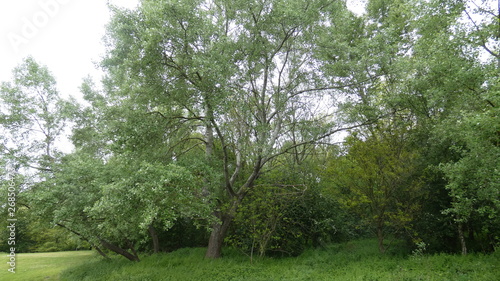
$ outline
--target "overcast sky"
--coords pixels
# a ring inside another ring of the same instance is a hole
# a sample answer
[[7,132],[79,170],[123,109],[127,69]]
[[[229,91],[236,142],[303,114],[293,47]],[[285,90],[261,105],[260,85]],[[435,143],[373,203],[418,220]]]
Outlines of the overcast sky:
[[[2,0],[0,4],[0,81],[9,81],[12,76],[12,69],[21,63],[23,58],[32,55],[37,62],[47,66],[55,77],[61,94],[65,96],[79,96],[79,88],[83,78],[90,74],[98,79],[99,72],[95,69],[94,62],[99,61],[104,51],[102,40],[105,26],[109,20],[110,14],[105,0],[35,0],[9,1]],[[137,5],[138,0],[111,0],[110,2],[117,5],[133,8]]]
[[[48,67],[56,80],[59,92],[64,97],[73,96],[77,98],[81,97],[79,89],[83,78],[90,75],[98,82],[101,74],[95,67],[95,63],[99,62],[104,53],[104,48],[102,39],[105,33],[105,25],[110,21],[110,12],[106,5],[108,1],[112,4],[129,8],[135,8],[140,0],[0,0],[0,82],[11,81],[13,68],[20,64],[25,57],[31,56],[39,63]],[[349,6],[355,10],[359,10],[365,0],[347,0]],[[60,142],[63,151],[69,152],[72,147],[66,139]]]
[[[106,25],[110,18],[110,13],[106,5],[107,0],[1,0],[0,5],[0,82],[9,81],[12,76],[12,69],[21,63],[24,57],[33,56],[36,61],[48,67],[56,79],[59,91],[64,96],[79,96],[79,88],[83,78],[90,74],[96,81],[100,79],[99,74],[95,67],[95,62],[99,61],[104,52],[102,40]],[[130,8],[135,8],[140,0],[108,0],[113,4]],[[348,0],[352,6],[357,6],[364,2],[363,0]]]

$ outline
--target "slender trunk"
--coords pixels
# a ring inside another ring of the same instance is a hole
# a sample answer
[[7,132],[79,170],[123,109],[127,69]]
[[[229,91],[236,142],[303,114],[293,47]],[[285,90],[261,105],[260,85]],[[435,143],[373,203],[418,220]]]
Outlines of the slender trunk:
[[461,251],[462,255],[466,255],[467,253],[467,248],[465,239],[463,231],[463,225],[464,224],[460,223],[458,225],[458,233],[461,246]]
[[135,257],[137,257],[137,261],[139,261],[139,257],[136,250],[135,249],[134,243],[130,241],[127,238],[128,245],[129,243],[129,248],[132,252]]
[[[213,112],[209,105],[208,97],[205,97],[205,116],[206,120],[205,121],[205,157],[210,166],[212,163],[212,158],[214,147],[214,131],[212,122],[213,118]],[[207,197],[210,195],[209,186],[209,182],[207,178],[204,178],[204,184],[202,192],[203,196]]]
[[92,246],[98,253],[106,259],[110,259],[109,258],[100,248],[96,246]]
[[123,256],[129,260],[132,261],[138,261],[140,260],[137,254],[136,253],[134,254],[129,253],[128,251],[106,241],[101,239],[100,241],[103,247],[104,247],[118,254]]
[[59,223],[55,224],[75,234],[81,238],[83,240],[87,242],[91,245],[92,248],[96,249],[97,252],[102,256],[107,259],[109,259],[109,257],[97,246],[88,239],[81,234],[76,231],[71,229],[64,225]]
[[[219,221],[212,224],[212,231],[209,239],[207,251],[205,257],[208,258],[217,258],[221,257],[221,251],[223,243],[223,240],[225,236],[231,220],[226,219],[226,216],[219,211],[215,211],[214,215]],[[213,118],[213,112],[210,107],[208,97],[205,97],[205,157],[210,164],[213,153],[214,145],[214,131],[212,122]],[[209,188],[209,183],[208,179],[204,178],[203,196],[207,197],[210,195]]]
[[379,250],[381,253],[385,253],[386,250],[384,244],[384,239],[383,226],[379,226],[381,225],[377,226],[377,234]]
[[153,251],[154,253],[158,253],[160,249],[159,243],[159,239],[157,233],[155,229],[152,225],[151,225],[150,224],[148,230],[151,236],[153,244]]

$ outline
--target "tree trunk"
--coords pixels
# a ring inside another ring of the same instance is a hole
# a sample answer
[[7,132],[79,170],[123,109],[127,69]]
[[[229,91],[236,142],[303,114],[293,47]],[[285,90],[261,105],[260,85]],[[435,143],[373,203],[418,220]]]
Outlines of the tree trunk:
[[81,238],[83,240],[87,242],[91,245],[92,248],[96,249],[97,252],[102,256],[107,259],[109,259],[109,257],[96,245],[88,239],[81,234],[76,231],[71,229],[64,225],[59,223],[56,224],[56,225],[68,230],[69,231],[75,234]]
[[220,258],[223,244],[225,238],[230,225],[235,215],[227,214],[222,214],[219,216],[220,222],[213,223],[211,234],[209,240],[207,251],[205,257],[213,259]]
[[377,229],[377,234],[379,250],[381,253],[385,253],[386,250],[384,244],[384,237],[383,228],[382,226],[378,226]]
[[152,225],[149,225],[149,226],[148,230],[151,236],[153,244],[153,251],[154,253],[158,253],[160,248],[159,243],[159,239],[157,233],[155,229]]
[[461,251],[462,255],[466,255],[467,253],[467,248],[465,239],[463,231],[463,227],[462,223],[459,223],[458,226],[458,230],[459,238],[461,246]]
[[232,198],[230,202],[230,206],[223,211],[218,210],[214,212],[214,215],[220,220],[212,225],[212,231],[209,240],[207,251],[205,257],[215,259],[221,257],[222,246],[227,233],[232,222],[235,217],[240,204],[242,201],[246,193],[244,192],[240,192],[242,193]]
[[[205,122],[205,156],[208,163],[212,166],[212,159],[214,147],[214,130],[212,122],[213,118],[213,112],[210,107],[208,97],[205,97],[205,115],[207,120]],[[209,181],[205,176],[204,181],[204,185],[202,191],[202,195],[207,198],[210,194],[209,189]]]
[[110,259],[109,258],[100,248],[96,246],[92,246],[100,255],[106,259]]
[[132,254],[128,252],[128,251],[110,243],[106,241],[101,239],[100,241],[103,247],[104,247],[118,254],[123,256],[129,260],[132,261],[140,261],[140,260],[137,254]]
[[139,261],[139,257],[136,250],[135,249],[134,243],[130,241],[127,238],[128,246],[129,244],[129,249],[132,251],[133,255],[133,256],[137,257],[137,261]]

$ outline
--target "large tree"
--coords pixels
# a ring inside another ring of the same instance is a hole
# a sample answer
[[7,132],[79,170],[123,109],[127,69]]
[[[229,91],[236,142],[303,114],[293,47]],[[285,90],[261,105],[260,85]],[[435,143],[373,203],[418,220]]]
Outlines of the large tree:
[[188,126],[204,136],[198,143],[204,147],[207,164],[224,175],[221,182],[205,181],[205,193],[218,203],[213,214],[219,219],[213,226],[206,257],[216,258],[220,256],[223,240],[240,203],[259,177],[265,172],[269,162],[279,155],[300,146],[324,139],[343,129],[336,122],[331,107],[332,97],[336,90],[344,88],[343,79],[326,79],[316,52],[320,32],[334,22],[349,19],[349,12],[341,1],[270,1],[142,1],[140,7],[135,11],[115,9],[115,15],[108,29],[108,53],[102,64],[107,71],[108,94],[130,100],[137,104],[146,105],[149,113],[161,116],[179,126]]
[[[406,112],[415,127],[413,138],[425,149],[421,149],[428,179],[443,178],[438,185],[436,180],[427,183],[429,193],[443,198],[429,198],[440,207],[432,206],[425,213],[427,218],[440,218],[436,224],[443,225],[442,212],[455,222],[455,227],[464,254],[467,250],[466,243],[466,228],[471,238],[488,235],[489,243],[494,244],[493,234],[498,212],[497,178],[498,174],[495,169],[498,150],[495,144],[498,139],[498,128],[492,120],[496,118],[498,94],[498,6],[491,7],[494,1],[425,1],[410,4],[405,1],[385,1],[373,0],[368,3],[368,14],[374,23],[374,39],[383,39],[388,43],[380,57],[386,60],[378,64],[383,75],[376,88],[384,90],[382,95],[369,95],[377,101],[368,105],[396,112]],[[362,116],[370,112],[361,107],[359,111]],[[430,219],[423,224],[431,225]]]
[[467,253],[466,238],[473,240],[477,237],[486,236],[489,244],[494,244],[494,233],[498,231],[494,226],[498,221],[498,173],[495,169],[498,165],[498,122],[492,121],[498,117],[498,33],[499,27],[497,6],[491,8],[492,1],[480,1],[449,2],[431,1],[425,8],[415,12],[417,19],[412,24],[416,35],[410,62],[413,68],[406,82],[409,94],[404,100],[407,106],[412,109],[422,127],[421,134],[427,136],[426,147],[426,157],[429,165],[442,176],[451,203],[443,210],[455,223],[462,253]]
[[201,195],[201,188],[205,172],[196,157],[185,157],[191,161],[178,161],[174,152],[194,153],[193,146],[189,141],[179,143],[178,138],[185,135],[182,130],[178,130],[158,115],[139,110],[143,105],[132,104],[127,100],[106,99],[90,80],[85,80],[81,88],[88,105],[74,108],[73,115],[75,122],[72,138],[75,148],[74,152],[61,158],[52,168],[52,177],[38,184],[31,201],[37,205],[37,213],[50,219],[53,224],[60,226],[79,236],[90,244],[104,256],[102,249],[107,249],[134,261],[139,261],[139,251],[144,249],[158,252],[160,248],[158,232],[171,229],[177,219],[190,218],[206,218],[209,206]]

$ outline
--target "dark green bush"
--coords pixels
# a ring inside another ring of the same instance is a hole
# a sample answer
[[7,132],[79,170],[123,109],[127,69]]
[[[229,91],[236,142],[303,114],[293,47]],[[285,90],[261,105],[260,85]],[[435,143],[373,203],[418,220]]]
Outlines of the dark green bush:
[[352,221],[335,200],[323,196],[316,190],[308,190],[303,186],[275,186],[269,185],[252,191],[247,196],[240,207],[226,242],[230,245],[235,246],[251,256],[256,255],[262,256],[266,255],[277,256],[296,256],[300,254],[308,247],[314,247],[323,246],[330,242],[337,242],[345,240],[354,236]]
[[[206,246],[209,234],[206,228],[202,228],[195,226],[193,220],[188,218],[181,218],[175,222],[173,226],[168,230],[164,230],[161,225],[154,225],[158,236],[160,249],[161,252],[170,252],[181,248],[192,247],[201,247]],[[141,245],[140,250],[145,252],[149,252],[153,249],[151,237],[150,236],[146,244]]]

